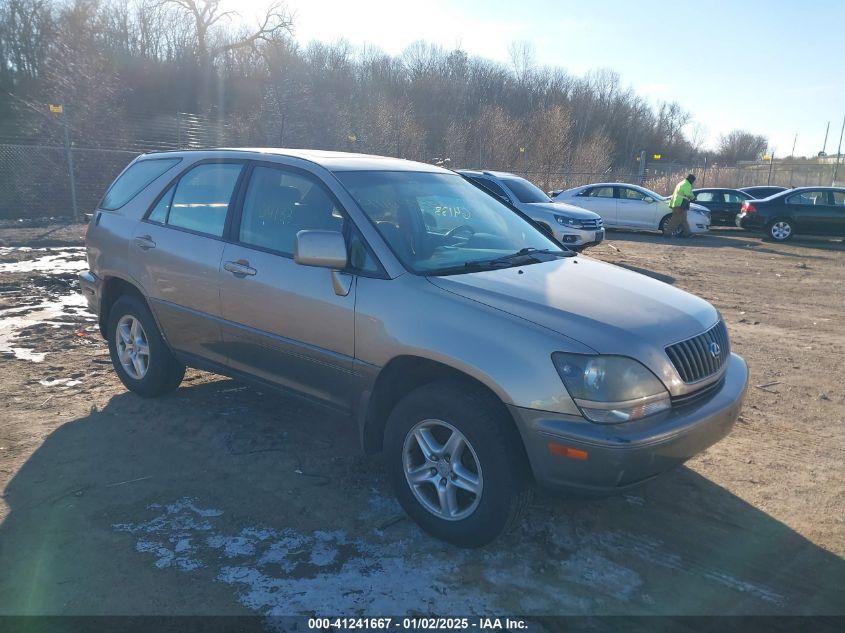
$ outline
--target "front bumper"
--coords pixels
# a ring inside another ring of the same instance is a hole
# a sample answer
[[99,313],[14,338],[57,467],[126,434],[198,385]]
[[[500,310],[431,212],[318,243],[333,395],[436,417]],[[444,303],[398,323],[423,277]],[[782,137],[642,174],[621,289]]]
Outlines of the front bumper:
[[[591,423],[582,418],[512,406],[508,407],[518,424],[537,483],[546,487],[593,495],[604,495],[620,491],[644,482],[683,463],[726,436],[738,418],[748,383],[748,370],[745,361],[733,353],[728,361],[726,372],[718,389],[690,402],[674,406],[670,410],[629,423],[606,425]],[[550,452],[549,443],[574,449],[581,458],[571,458]]]
[[695,218],[688,218],[688,221],[690,228],[691,233],[698,234],[705,233],[709,231],[711,225],[709,221],[700,220]]
[[603,227],[598,229],[580,229],[568,227],[561,227],[559,226],[554,228],[554,237],[560,242],[567,246],[572,247],[585,248],[597,245],[603,241],[605,236],[605,230]]

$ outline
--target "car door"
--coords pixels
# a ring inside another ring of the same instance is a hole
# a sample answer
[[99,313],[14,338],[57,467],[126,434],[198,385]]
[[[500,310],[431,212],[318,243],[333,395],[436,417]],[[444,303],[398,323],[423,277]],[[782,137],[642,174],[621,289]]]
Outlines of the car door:
[[221,349],[220,307],[218,287],[220,263],[224,247],[223,237],[230,206],[245,165],[243,161],[216,161],[197,164],[186,171],[162,193],[136,228],[130,248],[130,270],[144,290],[168,343],[175,350],[221,363],[225,362],[225,354]]
[[796,225],[796,231],[803,232],[824,234],[829,233],[834,222],[836,211],[830,200],[827,190],[804,190],[787,197],[786,205]]
[[724,201],[723,212],[723,217],[732,225],[734,224],[736,216],[741,210],[741,205],[746,199],[745,197],[735,192],[729,191],[725,191],[723,194]]
[[[618,226],[627,228],[651,230],[657,229],[659,222],[657,206],[651,198],[644,193],[631,187],[620,186],[616,188],[618,193],[617,208],[617,220]],[[652,201],[647,203],[647,199]]]
[[353,274],[297,264],[293,258],[297,232],[304,230],[344,231],[347,220],[334,198],[316,176],[298,169],[272,164],[258,163],[251,167],[236,217],[222,255],[220,290],[223,340],[231,368],[345,409],[349,409],[353,376],[354,330],[356,283]]
[[832,200],[834,213],[833,214],[833,227],[831,233],[840,236],[845,236],[845,190],[835,190],[830,192]]
[[601,186],[592,186],[585,189],[571,200],[572,204],[585,208],[598,214],[602,217],[604,225],[612,227],[618,226],[617,221],[617,200],[615,196],[614,187],[610,185],[605,185]]

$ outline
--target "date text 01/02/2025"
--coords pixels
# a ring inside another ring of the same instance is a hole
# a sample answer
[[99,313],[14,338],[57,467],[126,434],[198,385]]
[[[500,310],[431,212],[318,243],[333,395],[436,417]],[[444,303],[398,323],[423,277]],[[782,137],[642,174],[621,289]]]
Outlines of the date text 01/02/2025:
[[522,619],[479,617],[475,618],[421,617],[390,618],[384,617],[369,617],[349,618],[338,617],[334,618],[308,618],[308,629],[367,630],[385,630],[397,628],[408,630],[465,630],[469,629],[484,630],[519,630],[528,628],[526,622]]

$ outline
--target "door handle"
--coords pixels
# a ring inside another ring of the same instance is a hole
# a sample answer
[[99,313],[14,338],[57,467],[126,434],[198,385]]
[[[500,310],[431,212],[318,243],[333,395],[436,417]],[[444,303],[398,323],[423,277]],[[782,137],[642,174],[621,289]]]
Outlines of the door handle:
[[148,234],[143,236],[136,236],[134,239],[135,244],[140,248],[145,251],[156,247],[156,244]]
[[242,278],[248,276],[252,276],[256,275],[257,270],[249,266],[249,261],[241,259],[236,261],[228,261],[224,263],[223,268],[237,277]]

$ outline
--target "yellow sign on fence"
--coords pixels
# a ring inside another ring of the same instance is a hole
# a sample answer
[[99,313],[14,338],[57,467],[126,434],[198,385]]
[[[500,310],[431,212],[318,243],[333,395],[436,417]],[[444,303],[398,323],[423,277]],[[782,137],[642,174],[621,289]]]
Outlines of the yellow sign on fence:
[[653,160],[659,160],[662,158],[662,154],[656,154],[658,153],[654,154],[653,155]]
[[62,114],[63,112],[63,105],[61,104],[53,105],[55,104],[49,104],[49,110],[51,113],[58,114]]

